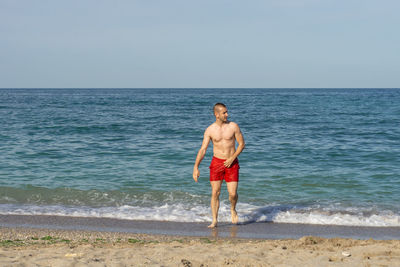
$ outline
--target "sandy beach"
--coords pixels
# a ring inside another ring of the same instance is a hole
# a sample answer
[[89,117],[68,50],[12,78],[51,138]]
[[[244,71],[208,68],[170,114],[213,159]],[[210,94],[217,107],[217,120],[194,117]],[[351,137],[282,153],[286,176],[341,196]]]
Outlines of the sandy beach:
[[400,240],[361,240],[341,238],[324,238],[312,236],[306,236],[299,239],[251,239],[175,236],[93,231],[75,230],[59,230],[24,228],[13,228],[1,227],[0,232],[0,262],[2,266],[226,266],[363,266],[400,266]]

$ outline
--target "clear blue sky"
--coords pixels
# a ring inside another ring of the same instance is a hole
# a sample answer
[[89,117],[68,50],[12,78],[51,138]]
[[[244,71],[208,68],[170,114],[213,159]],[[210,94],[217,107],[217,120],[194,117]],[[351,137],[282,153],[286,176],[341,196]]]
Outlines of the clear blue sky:
[[95,0],[36,0],[0,0],[0,88],[70,87],[121,88],[176,87],[180,88],[221,87],[301,88],[306,87],[400,87],[400,0],[266,0],[262,1],[176,0],[109,1]]

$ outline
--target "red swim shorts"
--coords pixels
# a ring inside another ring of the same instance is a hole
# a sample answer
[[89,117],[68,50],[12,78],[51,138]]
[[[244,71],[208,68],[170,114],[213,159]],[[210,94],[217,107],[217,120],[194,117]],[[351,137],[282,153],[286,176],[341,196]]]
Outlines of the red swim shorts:
[[209,165],[210,171],[210,181],[215,181],[224,180],[227,182],[238,182],[239,180],[239,165],[237,157],[233,162],[229,168],[225,167],[223,163],[225,162],[225,159],[221,159],[214,157],[213,156],[210,166]]

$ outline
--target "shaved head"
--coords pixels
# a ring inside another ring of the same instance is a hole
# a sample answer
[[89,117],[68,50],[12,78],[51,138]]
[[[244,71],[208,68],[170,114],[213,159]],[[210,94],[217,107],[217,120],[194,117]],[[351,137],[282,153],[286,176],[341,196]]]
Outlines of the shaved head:
[[217,108],[219,111],[219,108],[226,108],[226,105],[222,103],[216,103],[213,108],[214,113],[218,112],[217,111]]

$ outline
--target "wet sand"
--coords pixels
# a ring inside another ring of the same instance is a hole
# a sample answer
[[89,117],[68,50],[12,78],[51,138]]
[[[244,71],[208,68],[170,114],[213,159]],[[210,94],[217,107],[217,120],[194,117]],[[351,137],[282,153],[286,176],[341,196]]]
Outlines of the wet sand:
[[338,237],[360,239],[372,239],[386,240],[395,239],[400,240],[400,227],[369,227],[347,226],[321,225],[299,224],[271,223],[250,223],[235,225],[228,223],[219,223],[218,227],[214,229],[207,228],[209,223],[192,223],[178,222],[126,220],[107,218],[98,218],[38,215],[0,215],[0,227],[19,227],[45,229],[102,231],[109,232],[140,233],[162,235],[197,236],[200,237],[225,237],[242,238],[265,239],[296,239],[306,236],[316,236],[328,238],[334,238]]
[[[399,229],[393,228],[315,226],[265,223],[233,226],[229,224],[222,225],[216,230],[209,230],[206,223],[182,223],[131,221],[108,219],[50,216],[34,216],[0,215],[0,266],[7,266],[210,266],[378,266],[400,266],[400,248]],[[316,233],[311,236],[306,234],[310,231]],[[359,237],[350,238],[346,234]],[[379,238],[372,239],[372,235]]]

